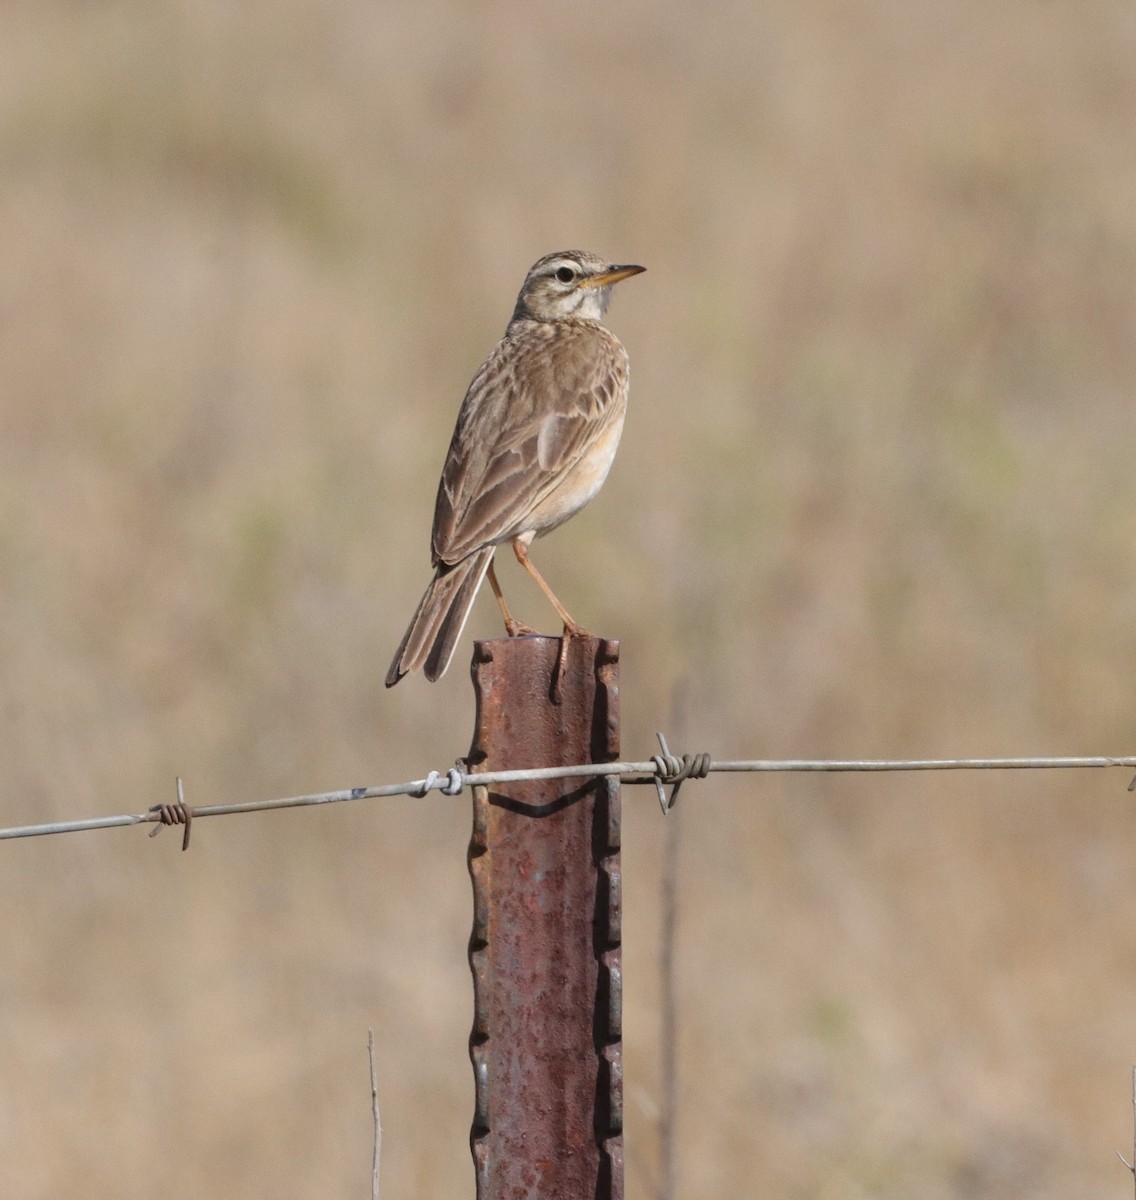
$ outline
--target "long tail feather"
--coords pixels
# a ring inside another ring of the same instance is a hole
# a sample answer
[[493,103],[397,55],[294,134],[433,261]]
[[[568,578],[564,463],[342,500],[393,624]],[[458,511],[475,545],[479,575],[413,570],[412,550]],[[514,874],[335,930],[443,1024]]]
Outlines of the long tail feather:
[[393,659],[385,680],[387,688],[393,686],[406,674],[421,667],[430,681],[438,679],[447,669],[495,549],[493,545],[484,547],[452,567],[441,566],[423,596],[407,631]]

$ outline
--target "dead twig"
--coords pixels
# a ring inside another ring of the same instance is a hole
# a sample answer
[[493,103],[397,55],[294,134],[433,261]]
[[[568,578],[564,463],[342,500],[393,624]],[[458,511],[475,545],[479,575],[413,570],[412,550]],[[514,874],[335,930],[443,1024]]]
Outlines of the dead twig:
[[371,1200],[380,1200],[380,1169],[382,1134],[379,1105],[373,1029],[368,1029],[368,1047],[373,1123],[373,1146]]

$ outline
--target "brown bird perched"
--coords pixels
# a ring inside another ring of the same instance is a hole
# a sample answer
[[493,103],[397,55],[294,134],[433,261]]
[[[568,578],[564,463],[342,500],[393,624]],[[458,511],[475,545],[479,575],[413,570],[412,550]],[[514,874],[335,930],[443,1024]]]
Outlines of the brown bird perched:
[[543,256],[528,272],[506,332],[473,378],[462,404],[438,488],[432,536],[434,574],[386,675],[388,688],[409,672],[422,667],[428,680],[438,679],[447,668],[483,578],[487,574],[510,636],[536,632],[512,618],[494,571],[493,558],[496,547],[509,541],[518,560],[546,594],[562,621],[564,639],[584,634],[529,559],[528,545],[572,517],[598,492],[610,470],[622,431],[628,395],[629,361],[621,342],[600,323],[609,305],[612,285],[646,269],[636,265],[615,265],[586,252],[568,251]]

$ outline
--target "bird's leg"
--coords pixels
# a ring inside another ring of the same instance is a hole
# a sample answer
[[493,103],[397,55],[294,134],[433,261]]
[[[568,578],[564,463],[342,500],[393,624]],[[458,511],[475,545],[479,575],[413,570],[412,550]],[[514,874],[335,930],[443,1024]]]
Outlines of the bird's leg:
[[491,560],[487,570],[488,580],[502,613],[507,634],[510,637],[536,634],[535,630],[518,622],[513,618],[506,602]]
[[528,556],[527,544],[520,538],[515,538],[512,544],[516,559],[532,577],[548,599],[560,617],[563,623],[565,636],[571,637],[592,636],[577,624],[558,599]]
[[592,636],[577,624],[558,599],[528,556],[527,545],[521,538],[515,538],[512,544],[515,555],[520,563],[533,578],[549,600],[563,621],[563,630],[557,664],[557,669],[552,688],[552,699],[559,704],[561,697],[561,682],[566,671],[569,643],[571,638]]

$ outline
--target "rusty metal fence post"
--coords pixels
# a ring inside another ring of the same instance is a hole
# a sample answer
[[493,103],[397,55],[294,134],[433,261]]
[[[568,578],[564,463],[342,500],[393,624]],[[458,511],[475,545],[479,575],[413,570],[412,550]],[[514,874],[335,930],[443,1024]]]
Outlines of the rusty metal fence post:
[[[476,1097],[471,1140],[479,1200],[623,1200],[620,934],[621,906],[619,781],[612,779],[534,781],[473,789],[473,829],[468,860],[475,898],[470,953],[476,1012],[470,1042]],[[475,643],[472,671],[478,709],[469,769],[487,771],[617,760],[619,751],[618,642],[592,638],[571,639],[557,701],[551,697],[561,640],[555,638],[525,637]]]

